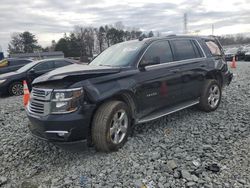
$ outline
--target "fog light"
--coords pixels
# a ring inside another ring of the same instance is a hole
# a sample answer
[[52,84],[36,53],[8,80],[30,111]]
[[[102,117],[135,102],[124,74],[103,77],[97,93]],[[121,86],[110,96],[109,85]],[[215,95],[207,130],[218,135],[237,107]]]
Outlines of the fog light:
[[64,135],[68,133],[59,133],[58,134],[59,137],[63,137],[66,136]]

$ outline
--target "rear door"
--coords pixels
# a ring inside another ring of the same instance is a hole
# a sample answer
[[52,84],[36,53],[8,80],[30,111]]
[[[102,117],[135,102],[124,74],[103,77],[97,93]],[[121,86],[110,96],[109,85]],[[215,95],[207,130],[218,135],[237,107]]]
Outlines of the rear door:
[[138,103],[139,110],[139,116],[143,116],[162,108],[173,105],[178,102],[178,100],[181,94],[181,78],[179,70],[179,65],[173,63],[173,58],[172,51],[170,47],[169,41],[165,40],[163,41],[156,41],[151,44],[148,48],[140,61],[139,66],[140,72],[136,75],[136,79],[138,84],[136,88],[136,95]]
[[202,50],[197,40],[191,39],[176,39],[171,41],[171,46],[173,50],[174,56],[174,60],[181,66],[180,71],[181,71],[182,87],[182,95],[181,100],[184,101],[195,99],[196,99],[200,96],[200,92],[202,88],[204,80],[207,70],[207,63],[204,52]]

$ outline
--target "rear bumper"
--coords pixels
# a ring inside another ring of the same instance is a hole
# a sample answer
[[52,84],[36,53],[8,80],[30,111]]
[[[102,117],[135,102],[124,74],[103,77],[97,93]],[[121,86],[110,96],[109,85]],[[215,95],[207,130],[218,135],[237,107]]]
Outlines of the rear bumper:
[[27,111],[28,119],[29,117],[30,122],[28,126],[33,136],[50,142],[63,144],[65,141],[65,144],[70,143],[82,142],[86,142],[90,132],[90,127],[92,114],[95,107],[91,105],[86,108],[82,109],[82,108],[75,112],[67,114],[60,114],[56,115],[51,114],[47,116],[40,117],[30,113],[31,112]]

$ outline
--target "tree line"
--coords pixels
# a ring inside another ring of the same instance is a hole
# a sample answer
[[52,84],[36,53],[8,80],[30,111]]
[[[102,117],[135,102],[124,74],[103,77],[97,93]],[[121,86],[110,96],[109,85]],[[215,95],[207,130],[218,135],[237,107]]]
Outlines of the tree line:
[[242,44],[240,45],[245,44],[250,44],[250,37],[245,36],[241,34],[235,34],[237,35],[232,35],[218,36],[218,38],[221,44],[223,45],[227,45]]
[[96,54],[98,54],[110,46],[120,42],[136,39],[140,37],[153,37],[154,35],[153,31],[143,33],[138,29],[127,30],[120,26],[121,27],[107,26],[109,25],[102,26],[98,28],[92,27],[88,27],[76,26],[73,31],[68,34],[64,34],[64,36],[57,41],[53,40],[50,46],[43,48],[37,43],[36,36],[28,31],[21,33],[15,33],[11,36],[11,40],[9,44],[8,50],[9,54],[16,53],[31,53],[37,51],[49,52],[50,51],[62,51],[66,57],[80,57],[80,61],[87,61],[89,57],[92,57]]
[[[136,39],[140,37],[153,37],[154,35],[153,31],[147,32],[143,32],[138,29],[134,28],[126,29],[120,21],[113,26],[108,25],[102,26],[98,28],[92,27],[88,27],[76,26],[71,33],[66,34],[56,42],[54,39],[49,47],[43,48],[39,45],[35,35],[28,31],[21,33],[15,33],[11,35],[11,40],[8,46],[8,50],[9,54],[18,53],[24,53],[43,52],[62,51],[66,57],[80,57],[80,61],[87,61],[89,57],[92,57],[96,54],[98,54],[110,46],[120,42]],[[247,37],[241,34],[233,35],[218,36],[219,39],[222,45],[245,44],[250,44],[250,37]]]

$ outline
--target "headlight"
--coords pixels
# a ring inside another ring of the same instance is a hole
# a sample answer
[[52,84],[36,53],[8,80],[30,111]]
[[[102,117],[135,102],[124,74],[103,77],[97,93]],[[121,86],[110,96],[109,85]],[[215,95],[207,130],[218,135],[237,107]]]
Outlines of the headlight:
[[73,89],[59,90],[54,90],[52,96],[51,109],[51,113],[53,114],[68,113],[76,111],[79,107],[82,99],[83,99],[83,89],[81,88],[77,88]]
[[7,79],[2,79],[4,80],[0,80],[0,84],[4,83],[6,80]]

